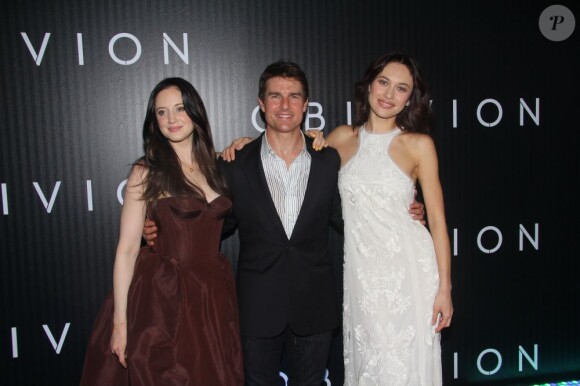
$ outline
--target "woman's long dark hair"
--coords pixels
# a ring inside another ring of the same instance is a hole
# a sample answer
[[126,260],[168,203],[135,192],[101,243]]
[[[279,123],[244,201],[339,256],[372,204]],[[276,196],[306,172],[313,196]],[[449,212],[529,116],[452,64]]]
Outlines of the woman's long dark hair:
[[171,87],[175,87],[180,90],[185,110],[193,122],[193,132],[192,157],[205,177],[209,186],[220,195],[229,195],[224,181],[218,170],[215,152],[209,123],[203,101],[194,87],[183,78],[165,78],[155,86],[150,95],[143,127],[144,156],[134,163],[146,167],[148,172],[144,182],[145,188],[142,198],[147,202],[153,202],[161,196],[194,196],[201,199],[206,199],[202,190],[187,180],[180,163],[177,155],[171,146],[168,139],[163,136],[158,125],[155,108],[155,99],[161,91]]
[[392,62],[400,63],[406,66],[409,70],[413,79],[413,88],[411,96],[409,100],[410,104],[403,109],[396,117],[396,124],[401,130],[411,132],[417,132],[430,134],[433,129],[433,115],[430,104],[430,98],[426,90],[426,86],[423,80],[422,74],[416,61],[408,55],[398,52],[384,54],[371,63],[367,69],[362,79],[355,84],[355,118],[353,124],[353,128],[363,125],[368,120],[370,113],[370,107],[368,99],[369,95],[369,86],[383,70],[386,65]]

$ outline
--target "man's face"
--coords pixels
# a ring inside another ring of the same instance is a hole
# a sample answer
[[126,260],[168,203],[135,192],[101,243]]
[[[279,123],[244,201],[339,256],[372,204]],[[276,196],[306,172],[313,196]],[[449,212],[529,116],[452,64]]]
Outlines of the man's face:
[[266,89],[264,95],[264,100],[259,99],[259,103],[261,110],[264,114],[267,128],[280,133],[290,132],[294,130],[299,130],[308,105],[308,100],[304,96],[304,91],[301,84],[298,80],[292,78],[274,77],[266,81]]

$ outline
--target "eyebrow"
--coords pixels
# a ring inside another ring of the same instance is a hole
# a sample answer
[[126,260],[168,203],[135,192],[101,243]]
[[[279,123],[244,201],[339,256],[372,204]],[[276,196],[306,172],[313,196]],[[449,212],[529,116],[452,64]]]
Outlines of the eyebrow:
[[[391,79],[383,75],[379,75],[378,77],[377,75],[377,79],[379,78],[383,78],[387,80],[391,81]],[[408,87],[412,87],[410,85],[404,82],[396,83],[399,85],[403,85]]]
[[[155,110],[156,112],[159,109],[166,109],[169,107],[162,106],[158,106],[160,107],[156,107]],[[181,103],[176,104],[171,107],[184,106],[184,103],[181,102]]]
[[[296,92],[291,92],[287,95],[290,96],[299,96],[304,97],[304,93],[303,91],[300,91]],[[279,95],[283,94],[281,92],[273,91],[268,91],[267,93],[266,91],[266,96]]]

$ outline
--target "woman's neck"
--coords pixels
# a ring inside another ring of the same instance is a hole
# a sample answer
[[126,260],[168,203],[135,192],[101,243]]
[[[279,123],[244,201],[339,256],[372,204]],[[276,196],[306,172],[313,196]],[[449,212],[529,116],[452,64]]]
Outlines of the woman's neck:
[[384,119],[371,115],[365,124],[365,131],[372,133],[388,133],[396,129],[396,122],[395,117]]

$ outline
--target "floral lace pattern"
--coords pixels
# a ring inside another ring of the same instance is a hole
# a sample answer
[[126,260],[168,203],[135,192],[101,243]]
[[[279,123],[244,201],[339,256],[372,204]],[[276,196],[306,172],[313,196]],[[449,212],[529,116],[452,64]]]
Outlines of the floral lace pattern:
[[339,181],[345,224],[345,243],[343,323],[345,370],[345,385],[353,386],[374,385],[441,385],[440,336],[430,324],[433,302],[438,289],[439,279],[432,239],[426,228],[408,215],[408,207],[413,198],[414,183],[389,157],[388,148],[391,141],[401,130],[384,135],[372,135],[361,129],[359,149],[354,158],[340,170]]

